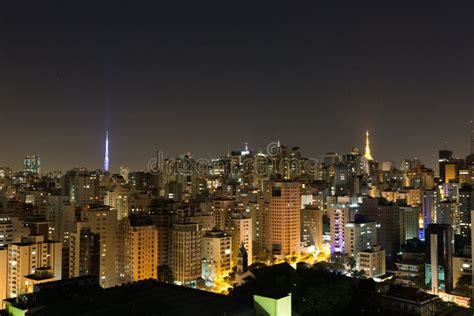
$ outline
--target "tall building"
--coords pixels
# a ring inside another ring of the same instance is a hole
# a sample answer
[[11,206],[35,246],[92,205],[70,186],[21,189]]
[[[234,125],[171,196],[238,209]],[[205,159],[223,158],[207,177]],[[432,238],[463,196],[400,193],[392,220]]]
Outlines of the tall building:
[[[118,224],[117,223],[117,212],[107,206],[98,206],[86,206],[81,212],[81,216],[80,221],[76,223],[76,228],[74,232],[71,232],[70,243],[70,277],[76,277],[88,274],[93,275],[98,274],[100,285],[104,288],[112,287],[116,285],[116,256],[117,248],[116,241]],[[84,258],[84,254],[91,251],[91,258]]]
[[438,203],[438,198],[439,194],[437,190],[433,189],[427,190],[422,190],[422,201],[421,205],[422,209],[423,223],[422,239],[424,240],[424,230],[426,230],[427,226],[432,223],[436,223],[436,216],[437,211],[436,211]]
[[124,284],[137,281],[149,279],[156,279],[158,270],[158,236],[157,229],[149,216],[137,216],[133,215],[121,220],[119,224],[118,234],[117,271],[117,280],[119,284]]
[[444,182],[447,183],[451,182],[452,181],[457,181],[458,175],[458,167],[457,163],[453,162],[448,162],[444,164],[445,171],[444,172]]
[[453,152],[445,149],[446,150],[440,150],[439,153],[439,172],[440,180],[444,183],[446,182],[446,178],[445,173],[446,169],[445,167],[448,162],[452,160],[453,156]]
[[62,278],[62,242],[46,241],[43,236],[30,236],[19,243],[15,243],[8,245],[8,297],[15,297],[28,292],[27,276],[34,274],[37,269],[45,268],[49,270],[52,278],[59,280]]
[[[171,266],[172,242],[172,210],[164,206],[162,207],[153,207],[151,215],[150,215],[154,224],[157,228],[158,236],[158,266]],[[169,204],[168,207],[172,207]]]
[[470,185],[471,183],[471,174],[469,169],[462,169],[460,170],[459,171],[459,183],[461,186],[464,185]]
[[130,187],[118,185],[119,186],[114,186],[109,190],[108,190],[104,200],[104,204],[112,208],[117,210],[118,221],[128,216],[131,208],[131,203],[132,195]]
[[69,195],[70,202],[75,204],[78,207],[82,207],[88,205],[97,204],[99,201],[100,186],[100,182],[99,175],[93,172],[89,172],[85,170],[71,170],[66,173],[62,179],[62,190],[64,195]]
[[323,210],[322,210],[315,206],[310,205],[306,205],[301,211],[301,241],[305,247],[310,247],[314,246],[315,251],[321,251],[323,244],[322,238],[323,234]]
[[268,250],[268,236],[269,230],[268,225],[269,215],[269,199],[265,198],[262,194],[257,197],[257,202],[249,204],[251,207],[250,209],[252,221],[253,235],[253,245],[254,243],[253,251],[256,255],[260,254]]
[[378,226],[377,236],[379,245],[384,249],[388,258],[386,259],[394,259],[399,251],[400,251],[401,243],[404,237],[404,227],[401,223],[399,207],[397,204],[387,202],[386,200],[378,198],[366,198],[361,206],[359,213],[362,215],[367,216],[369,220],[377,222]]
[[471,210],[474,209],[474,193],[473,186],[469,185],[464,185],[466,186],[461,187],[459,191],[459,211],[460,227],[460,231],[461,235],[465,238],[469,238],[471,231]]
[[232,238],[232,266],[237,265],[237,259],[239,252],[240,246],[241,248],[242,244],[246,251],[248,259],[248,265],[251,265],[253,261],[253,234],[252,219],[248,216],[243,213],[233,213],[231,221],[231,230],[230,234]]
[[435,294],[439,291],[447,292],[453,290],[453,279],[452,260],[454,249],[454,239],[452,227],[448,224],[430,224],[426,230],[425,234],[426,246],[425,282],[427,287]]
[[201,250],[202,234],[198,224],[190,223],[183,223],[181,224],[174,224],[172,230],[172,270],[174,279],[176,283],[185,285],[195,283],[201,276]]
[[332,180],[332,186],[334,189],[334,195],[342,196],[343,195],[351,195],[354,187],[353,182],[353,173],[352,166],[345,162],[341,162],[334,165],[334,170],[335,174]]
[[400,220],[403,227],[402,231],[404,232],[404,236],[402,236],[401,244],[405,243],[408,239],[419,238],[421,214],[418,206],[413,207],[411,206],[400,206]]
[[123,165],[121,166],[120,167],[120,168],[119,172],[121,176],[122,176],[125,181],[125,183],[128,183],[129,181],[129,174],[130,172],[128,167]]
[[457,200],[445,200],[438,203],[437,210],[437,219],[436,223],[441,224],[447,224],[451,225],[455,234],[461,234],[461,229],[460,206]]
[[377,244],[377,226],[376,222],[372,222],[368,221],[358,220],[359,221],[350,222],[345,225],[344,240],[344,252],[349,255],[357,259],[358,257],[358,253],[365,249],[369,249],[373,246]]
[[283,256],[298,254],[300,253],[300,228],[301,224],[300,195],[300,184],[296,182],[273,182],[269,208],[269,247],[274,255]]
[[69,246],[69,253],[68,274],[70,278],[89,275],[99,278],[100,274],[101,256],[101,250],[100,233],[94,233],[91,228],[89,223],[85,222],[76,223],[74,231],[70,233]]
[[202,278],[209,284],[215,284],[215,282],[221,280],[231,272],[232,238],[222,231],[220,230],[214,229],[211,231],[206,232],[202,239],[201,249],[202,265]]
[[41,169],[40,168],[40,159],[38,156],[34,155],[30,156],[26,156],[24,159],[23,166],[23,172],[26,173],[40,174]]
[[345,253],[344,245],[345,247],[345,225],[350,222],[350,209],[348,204],[338,204],[332,204],[328,206],[327,212],[329,219],[330,223],[331,245],[331,253]]
[[66,243],[67,245],[70,232],[73,230],[75,222],[75,208],[74,204],[69,202],[69,197],[65,195],[47,195],[45,198],[47,210],[46,213],[46,219],[49,223],[49,239],[60,241]]
[[8,261],[8,248],[6,247],[0,247],[0,301],[1,301],[0,305],[0,309],[4,308],[3,304],[3,300],[7,298],[8,298],[8,270],[9,266]]
[[212,201],[212,214],[214,217],[214,227],[218,228],[219,230],[228,231],[230,227],[229,228],[230,223],[231,215],[235,208],[236,202],[234,199],[223,198],[219,198]]

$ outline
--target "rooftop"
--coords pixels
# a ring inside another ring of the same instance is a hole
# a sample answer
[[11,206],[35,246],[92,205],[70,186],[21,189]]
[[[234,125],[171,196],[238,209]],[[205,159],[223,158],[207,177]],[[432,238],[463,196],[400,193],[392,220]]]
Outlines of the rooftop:
[[[42,315],[165,315],[254,315],[253,307],[238,302],[227,296],[149,280],[111,288],[105,290],[98,287],[84,286],[73,286],[71,280],[66,288],[61,286],[61,281],[53,282],[55,286],[48,288],[44,287],[39,293],[31,294],[21,302],[16,299],[7,300],[12,304],[27,309],[35,308]],[[34,310],[30,315],[35,315]]]
[[433,300],[439,299],[438,295],[432,295],[427,293],[420,289],[411,287],[406,287],[398,285],[390,285],[389,290],[381,294],[384,296],[387,296],[393,298],[420,303],[424,303]]

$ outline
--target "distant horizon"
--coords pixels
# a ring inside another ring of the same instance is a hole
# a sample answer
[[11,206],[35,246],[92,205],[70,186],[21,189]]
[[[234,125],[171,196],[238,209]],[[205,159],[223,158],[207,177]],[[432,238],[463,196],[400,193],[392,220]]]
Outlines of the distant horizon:
[[[428,161],[416,156],[409,157],[407,154],[404,158],[394,159],[378,159],[377,150],[373,145],[372,137],[374,133],[370,131],[371,135],[371,150],[375,158],[374,161],[378,162],[389,161],[394,162],[395,168],[399,168],[399,163],[404,159],[419,159],[422,164],[431,169],[437,174],[438,165],[437,164],[439,150],[452,150],[455,158],[464,159],[470,155],[469,151],[465,156],[459,156],[453,149],[449,148],[449,142],[447,148],[440,148],[433,152],[433,159],[436,163],[431,166]],[[105,171],[103,168],[104,164],[104,160],[97,162],[96,166],[90,166],[83,164],[76,164],[69,167],[61,168],[45,168],[44,165],[45,160],[40,153],[30,153],[23,156],[23,157],[35,155],[39,157],[41,162],[41,170],[43,174],[58,171],[64,172],[76,168],[85,168],[88,170],[100,170]],[[144,159],[143,167],[131,167],[127,162],[119,163],[114,161],[113,156],[113,139],[109,138],[109,145],[112,145],[109,155],[112,165],[109,169],[111,174],[118,174],[120,166],[126,166],[132,171],[147,171],[147,162],[156,156],[156,151],[151,151],[149,156]],[[280,140],[282,146],[286,146],[288,148],[292,148],[296,147],[300,149],[304,158],[313,158],[322,161],[324,155],[331,153],[335,153],[341,156],[349,154],[354,147],[358,148],[362,155],[364,152],[364,145],[351,147],[345,152],[330,150],[318,155],[307,155],[304,148],[301,146],[289,144]],[[212,159],[223,157],[227,155],[227,149],[220,154],[214,155],[206,155],[198,156],[189,151],[169,155],[165,154],[163,158],[170,159],[178,158],[190,153],[192,158],[197,159],[201,158]],[[228,148],[231,152],[244,150],[245,143],[248,143],[250,151],[257,152],[264,151],[268,143],[263,146],[253,147],[251,143],[243,141],[241,147],[234,146]],[[15,172],[20,172],[23,168],[23,158],[21,160],[13,164],[4,164],[0,159],[0,167],[6,168],[9,167]],[[156,149],[166,154],[162,149]],[[101,149],[102,154],[105,147]],[[272,142],[280,141],[277,139]],[[48,166],[47,160],[45,165]],[[17,167],[13,167],[15,164]]]

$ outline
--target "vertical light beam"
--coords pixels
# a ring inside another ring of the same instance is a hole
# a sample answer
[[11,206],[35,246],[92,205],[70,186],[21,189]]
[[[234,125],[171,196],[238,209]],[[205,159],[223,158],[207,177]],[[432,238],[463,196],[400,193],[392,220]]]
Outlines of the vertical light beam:
[[104,171],[107,172],[109,171],[109,140],[108,131],[106,131],[105,148],[104,166]]

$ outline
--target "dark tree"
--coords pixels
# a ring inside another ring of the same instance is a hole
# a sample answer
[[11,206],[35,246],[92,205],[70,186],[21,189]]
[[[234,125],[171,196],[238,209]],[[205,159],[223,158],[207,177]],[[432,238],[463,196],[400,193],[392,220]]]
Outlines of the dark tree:
[[414,239],[410,239],[406,240],[406,243],[401,246],[401,248],[403,252],[416,253],[424,253],[425,251],[425,243],[419,239],[417,238],[412,238]]
[[160,265],[158,268],[158,280],[167,283],[173,283],[174,281],[174,279],[171,268],[167,265]]

